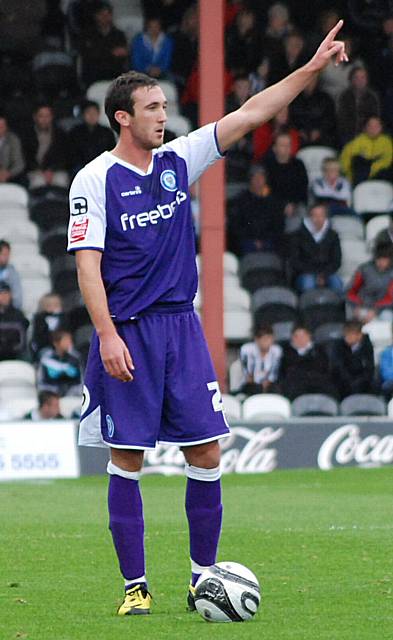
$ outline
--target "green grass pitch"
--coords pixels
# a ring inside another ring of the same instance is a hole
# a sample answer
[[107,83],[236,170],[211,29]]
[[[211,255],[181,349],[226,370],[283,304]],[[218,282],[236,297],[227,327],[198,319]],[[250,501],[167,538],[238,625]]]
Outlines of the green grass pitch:
[[154,598],[153,615],[141,618],[117,618],[114,611],[121,598],[122,587],[107,526],[106,503],[106,478],[102,477],[67,481],[4,483],[0,485],[0,640],[55,640],[179,639],[188,640],[218,639],[307,640],[380,640],[393,638],[393,545],[392,498],[393,469],[342,469],[329,472],[309,471],[276,472],[265,475],[224,476],[224,522],[219,559],[241,562],[253,570],[259,578],[263,591],[262,605],[254,620],[245,623],[207,624],[198,614],[185,612],[185,599],[189,574],[186,524],[183,505],[184,478],[145,477],[142,481],[145,507],[148,574]]

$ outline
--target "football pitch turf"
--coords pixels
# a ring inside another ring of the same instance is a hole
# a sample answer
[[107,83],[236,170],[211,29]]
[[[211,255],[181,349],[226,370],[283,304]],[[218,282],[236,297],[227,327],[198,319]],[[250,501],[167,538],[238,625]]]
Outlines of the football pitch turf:
[[315,640],[380,640],[393,638],[393,607],[392,498],[393,468],[375,469],[352,469],[321,472],[316,470],[279,472],[263,475],[232,475],[223,477],[224,521],[219,560],[242,562],[257,574],[264,594],[259,612],[252,621],[244,623],[208,624],[196,613],[186,613],[185,602],[189,573],[186,520],[184,513],[184,478],[143,477],[142,486],[145,503],[147,565],[154,606],[152,616],[119,618],[114,613],[121,599],[122,587],[107,526],[106,503],[106,478],[98,477],[75,480],[8,483],[0,483],[0,640],[78,640],[169,639],[198,640],[208,639]]

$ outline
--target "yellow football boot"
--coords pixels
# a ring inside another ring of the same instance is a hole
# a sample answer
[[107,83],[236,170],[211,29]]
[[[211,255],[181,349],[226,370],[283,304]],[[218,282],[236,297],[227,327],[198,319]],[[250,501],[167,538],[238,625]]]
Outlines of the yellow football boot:
[[116,613],[121,616],[126,615],[145,615],[150,614],[150,609],[152,597],[145,587],[139,584],[137,584],[129,588],[125,593],[124,600]]

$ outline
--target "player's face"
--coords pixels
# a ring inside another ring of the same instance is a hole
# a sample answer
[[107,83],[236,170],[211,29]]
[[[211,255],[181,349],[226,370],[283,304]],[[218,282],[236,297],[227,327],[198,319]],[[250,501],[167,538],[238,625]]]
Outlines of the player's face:
[[139,145],[146,149],[151,149],[159,147],[163,142],[165,124],[167,119],[166,110],[167,101],[162,90],[158,85],[151,87],[140,87],[133,92],[134,106],[134,115],[130,117],[130,130],[133,138]]

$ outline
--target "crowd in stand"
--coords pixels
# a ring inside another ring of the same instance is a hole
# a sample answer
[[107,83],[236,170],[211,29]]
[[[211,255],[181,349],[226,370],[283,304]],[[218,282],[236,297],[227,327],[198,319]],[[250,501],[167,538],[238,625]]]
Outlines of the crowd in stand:
[[[292,400],[303,393],[324,392],[340,400],[353,393],[379,393],[390,399],[393,387],[393,346],[384,351],[376,368],[372,344],[361,327],[375,318],[393,320],[393,222],[374,239],[372,259],[358,265],[349,283],[339,275],[344,251],[333,221],[339,217],[360,218],[352,202],[355,187],[372,179],[393,183],[393,15],[384,14],[367,26],[354,14],[348,13],[347,3],[337,2],[337,10],[327,1],[301,11],[301,2],[226,1],[225,60],[226,112],[238,108],[252,95],[278,81],[305,63],[320,41],[343,14],[346,19],[343,35],[351,62],[336,67],[333,62],[291,104],[232,148],[226,157],[227,203],[227,247],[241,261],[250,254],[276,255],[285,264],[281,281],[259,279],[248,288],[252,293],[267,285],[284,285],[300,296],[310,290],[332,290],[341,302],[340,321],[344,322],[342,337],[326,348],[313,340],[314,323],[293,321],[288,338],[277,343],[271,326],[255,315],[255,339],[240,349],[244,380],[236,391],[247,394],[269,392],[281,393]],[[142,31],[129,34],[116,24],[116,2],[77,0],[27,3],[14,1],[11,7],[0,1],[0,183],[15,183],[28,189],[30,196],[30,216],[40,229],[41,251],[52,261],[61,255],[67,217],[65,202],[69,182],[82,166],[115,144],[114,133],[100,122],[100,105],[87,97],[88,88],[96,82],[109,80],[132,68],[172,84],[177,91],[179,112],[196,128],[198,121],[198,11],[193,0],[141,0]],[[20,279],[12,261],[12,237],[0,241],[0,360],[27,358],[36,366],[40,407],[29,417],[60,415],[58,397],[80,393],[85,353],[74,350],[73,335],[83,325],[64,296],[73,296],[76,286],[62,282],[40,300],[36,313],[28,318],[24,312]],[[313,178],[301,158],[301,150],[312,147],[328,148],[320,173]],[[58,244],[45,252],[45,233],[52,228],[58,229]],[[192,194],[196,237],[199,229],[199,209],[196,189]]]

